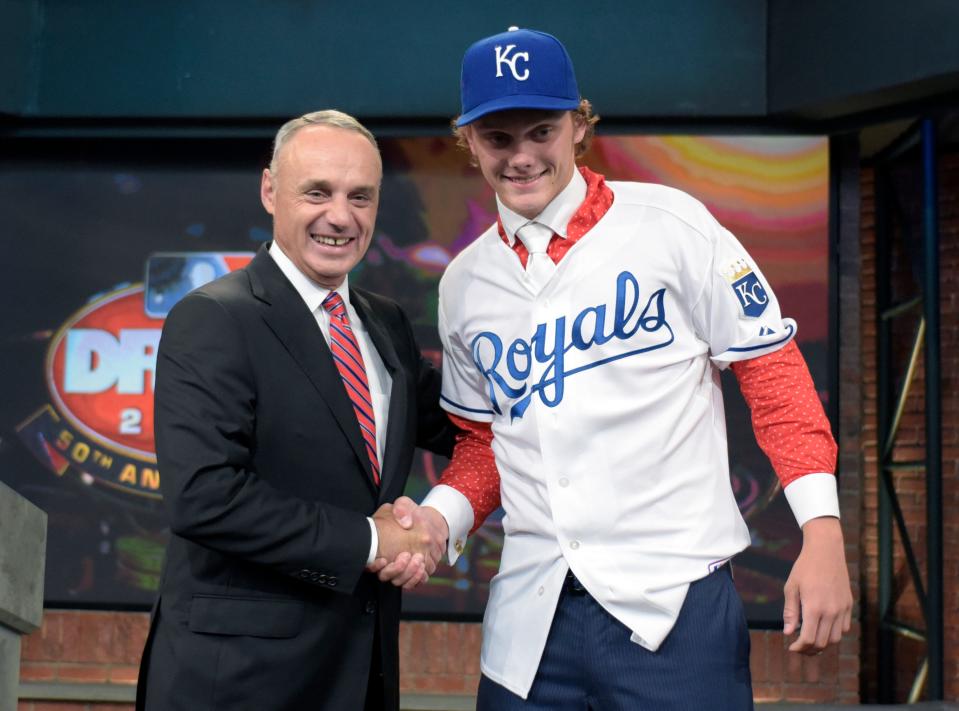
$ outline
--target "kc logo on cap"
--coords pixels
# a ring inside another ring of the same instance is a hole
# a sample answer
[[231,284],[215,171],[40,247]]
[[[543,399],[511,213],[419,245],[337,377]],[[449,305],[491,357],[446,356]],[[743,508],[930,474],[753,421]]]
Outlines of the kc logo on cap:
[[529,76],[529,68],[524,69],[522,75],[517,72],[516,64],[517,60],[522,59],[527,63],[529,62],[529,52],[516,52],[510,58],[509,53],[515,49],[516,45],[510,44],[504,48],[498,45],[495,47],[496,57],[496,77],[503,77],[502,70],[504,64],[509,67],[510,71],[516,80],[521,81],[525,81]]
[[464,126],[490,113],[514,109],[573,110],[579,106],[580,98],[571,59],[564,46],[554,36],[541,32],[511,27],[509,31],[480,40],[471,46],[464,55],[461,78],[462,111],[456,126]]

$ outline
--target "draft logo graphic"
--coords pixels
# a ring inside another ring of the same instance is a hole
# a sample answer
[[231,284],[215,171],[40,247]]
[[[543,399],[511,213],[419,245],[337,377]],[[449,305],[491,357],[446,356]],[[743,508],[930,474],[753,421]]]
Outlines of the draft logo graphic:
[[145,283],[129,284],[92,298],[86,305],[69,317],[53,336],[48,347],[44,371],[50,401],[19,426],[18,434],[37,458],[59,476],[73,469],[84,483],[101,485],[131,494],[159,499],[159,479],[153,434],[153,400],[156,357],[164,318],[174,304],[191,290],[252,261],[253,253],[168,253],[152,255],[147,261]]

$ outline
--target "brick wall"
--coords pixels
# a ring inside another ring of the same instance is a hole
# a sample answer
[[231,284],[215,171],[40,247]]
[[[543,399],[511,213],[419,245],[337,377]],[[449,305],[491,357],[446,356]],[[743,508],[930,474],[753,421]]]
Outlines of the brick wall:
[[[959,529],[959,331],[959,278],[959,154],[942,155],[939,174],[942,398],[943,426],[944,603],[945,619],[945,699],[959,701]],[[864,700],[877,699],[878,589],[877,356],[876,340],[875,177],[873,170],[865,170],[862,182],[862,221],[863,287],[862,306],[864,406],[863,450],[865,484],[863,502],[863,573],[865,584],[863,616],[864,639],[862,665]],[[901,162],[894,172],[895,185],[900,187],[906,234],[900,228],[894,236],[891,286],[895,302],[919,294],[919,275],[913,266],[915,251],[921,249],[921,175],[917,156]],[[898,471],[893,479],[924,581],[926,573],[926,520],[925,473],[921,471]],[[907,402],[892,460],[907,461],[924,458],[925,431],[924,410],[924,370],[921,358],[914,385]],[[925,624],[907,568],[900,537],[894,534],[894,617],[921,630]],[[895,675],[896,701],[905,701],[926,649],[922,642],[896,636],[895,647]],[[896,384],[901,380],[919,312],[897,321],[893,328],[893,369]]]
[[[23,639],[21,654],[21,682],[41,682],[67,684],[114,684],[130,688],[136,684],[139,660],[147,632],[149,620],[147,613],[136,613],[46,610],[41,629]],[[132,709],[132,705],[40,702],[36,701],[21,701],[17,711],[116,711],[127,708]]]
[[[41,629],[25,638],[22,650],[21,682],[85,683],[118,685],[131,689],[136,683],[139,660],[148,630],[148,614],[140,613],[47,610]],[[401,626],[400,651],[403,666],[401,688],[403,692],[463,695],[474,694],[479,680],[480,625],[476,624],[430,623],[405,623]],[[124,711],[132,708],[132,704],[24,701],[19,704],[19,711]]]
[[[94,683],[119,685],[131,690],[136,681],[137,665],[148,628],[148,615],[140,613],[47,610],[41,630],[25,638],[22,653],[21,678],[24,682]],[[827,702],[854,701],[858,682],[857,641],[851,638],[839,649],[833,649],[818,657],[801,657],[786,651],[782,635],[777,632],[753,631],[751,664],[757,701],[810,701]],[[411,622],[401,625],[400,646],[402,670],[401,691],[405,693],[466,695],[475,693],[479,678],[480,625],[476,624]],[[23,700],[17,711],[127,711],[133,704],[35,701]]]

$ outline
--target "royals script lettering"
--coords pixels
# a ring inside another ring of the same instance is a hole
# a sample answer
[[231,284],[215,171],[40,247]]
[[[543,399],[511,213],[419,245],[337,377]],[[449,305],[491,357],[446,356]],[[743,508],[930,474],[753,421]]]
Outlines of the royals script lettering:
[[[639,282],[631,272],[624,271],[618,274],[611,315],[608,304],[603,303],[585,308],[571,320],[563,316],[550,323],[539,323],[529,339],[518,338],[505,345],[499,335],[491,331],[482,331],[471,342],[473,361],[487,382],[488,395],[495,414],[502,414],[505,403],[512,402],[509,411],[511,420],[521,418],[536,395],[545,406],[554,407],[563,400],[566,378],[593,368],[604,366],[615,361],[663,348],[674,342],[674,333],[667,320],[665,309],[665,287],[651,293],[643,304]],[[597,359],[570,369],[566,368],[566,354],[573,350],[587,352],[614,339],[634,343],[636,348]],[[546,366],[538,380],[531,379],[534,362]]]

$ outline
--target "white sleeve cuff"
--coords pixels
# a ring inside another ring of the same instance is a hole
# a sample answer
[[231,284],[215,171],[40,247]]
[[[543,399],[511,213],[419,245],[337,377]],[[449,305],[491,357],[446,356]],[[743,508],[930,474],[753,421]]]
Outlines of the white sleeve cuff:
[[429,506],[437,510],[445,519],[449,528],[448,548],[447,552],[450,565],[454,564],[465,547],[468,534],[473,525],[474,517],[472,508],[467,498],[457,490],[449,486],[440,484],[434,487],[422,501],[421,506]]
[[367,561],[367,566],[371,565],[375,560],[378,549],[378,533],[374,522],[371,517],[367,517],[371,531],[371,543]]
[[814,473],[799,477],[786,486],[784,492],[788,503],[795,517],[800,528],[808,521],[814,518],[826,516],[840,518],[836,476],[829,473]]
[[[760,325],[758,334],[745,333],[736,346],[731,346],[726,350],[711,357],[712,362],[718,367],[723,370],[729,367],[731,363],[755,358],[775,352],[786,346],[796,336],[797,326],[793,319],[785,318],[782,322],[782,327],[773,328]],[[758,324],[749,324],[750,331]]]

